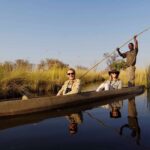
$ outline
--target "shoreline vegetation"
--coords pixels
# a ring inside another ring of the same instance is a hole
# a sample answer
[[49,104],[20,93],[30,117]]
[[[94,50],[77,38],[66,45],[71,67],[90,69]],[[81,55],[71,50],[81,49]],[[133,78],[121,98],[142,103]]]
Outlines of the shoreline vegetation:
[[[56,94],[66,80],[67,78],[66,73],[67,71],[70,66],[56,59],[48,59],[42,60],[40,64],[34,65],[30,63],[26,60],[19,59],[14,62],[5,62],[0,64],[0,98],[6,98],[4,99],[11,98],[21,98],[21,96],[25,94],[26,95],[30,97],[52,95]],[[82,84],[84,85],[90,83],[96,82],[100,82],[105,81],[103,80],[105,79],[100,76],[99,72],[94,71],[90,71],[82,80]],[[77,75],[77,79],[85,73],[89,69],[81,66],[76,66],[75,68]]]
[[[66,79],[67,79],[66,74],[67,70],[69,67],[69,65],[62,62],[56,59],[47,59],[43,60],[40,64],[34,65],[30,63],[26,60],[19,59],[14,62],[5,62],[0,64],[0,97],[1,99],[6,98],[4,99],[11,98],[21,98],[21,96],[25,94],[26,95],[30,97],[50,95],[52,95],[56,94],[58,90],[59,90]],[[92,70],[82,78],[82,86],[83,86],[89,83],[99,82],[103,82],[104,80],[108,79],[108,75],[107,71],[100,72],[98,71]],[[150,86],[150,66],[149,66],[145,69],[137,69],[136,72],[136,85],[145,85],[148,89]],[[77,78],[81,77],[81,76],[89,69],[81,66],[76,66],[75,69],[77,74]],[[126,73],[123,69],[120,73],[120,78],[123,82],[124,85],[127,85],[127,82]]]

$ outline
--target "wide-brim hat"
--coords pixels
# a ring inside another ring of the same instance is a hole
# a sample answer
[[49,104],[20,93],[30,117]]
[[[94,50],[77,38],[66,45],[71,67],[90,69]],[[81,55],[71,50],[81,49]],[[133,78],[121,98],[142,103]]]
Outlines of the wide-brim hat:
[[111,69],[113,70],[108,71],[109,76],[112,72],[113,73],[119,74],[121,72],[115,69]]
[[110,112],[110,118],[121,118],[121,112],[118,110],[117,110],[113,112],[111,110]]

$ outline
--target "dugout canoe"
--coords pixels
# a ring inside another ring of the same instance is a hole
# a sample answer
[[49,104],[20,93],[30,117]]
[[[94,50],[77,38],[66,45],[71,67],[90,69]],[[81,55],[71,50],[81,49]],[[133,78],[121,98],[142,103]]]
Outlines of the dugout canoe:
[[29,114],[39,112],[51,110],[62,109],[79,106],[96,102],[100,102],[100,105],[103,105],[107,103],[113,99],[116,99],[122,96],[132,96],[140,94],[144,92],[144,86],[134,86],[136,87],[124,88],[117,90],[106,91],[96,92],[94,91],[84,92],[76,94],[61,96],[43,97],[37,98],[33,98],[26,100],[12,100],[4,101],[0,102],[0,117],[8,117],[12,116]]

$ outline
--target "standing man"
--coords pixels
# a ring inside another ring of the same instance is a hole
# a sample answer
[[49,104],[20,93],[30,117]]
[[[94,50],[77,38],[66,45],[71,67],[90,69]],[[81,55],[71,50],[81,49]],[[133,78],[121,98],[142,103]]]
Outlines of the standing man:
[[121,57],[126,58],[127,73],[128,81],[128,86],[131,87],[129,86],[134,86],[135,84],[135,72],[136,66],[135,68],[137,54],[138,52],[138,42],[136,38],[137,38],[137,35],[135,35],[134,38],[134,45],[133,43],[129,43],[128,45],[129,49],[130,50],[124,53],[121,53],[119,48],[116,49],[118,53]]

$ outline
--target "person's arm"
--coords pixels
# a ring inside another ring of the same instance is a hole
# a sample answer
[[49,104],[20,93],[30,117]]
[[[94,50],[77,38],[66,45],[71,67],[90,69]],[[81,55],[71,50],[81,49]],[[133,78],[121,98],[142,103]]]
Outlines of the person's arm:
[[63,87],[58,91],[57,96],[58,96],[62,95],[63,89]]
[[134,36],[135,49],[138,53],[138,44],[137,35]]
[[129,128],[129,125],[127,124],[123,125],[120,127],[120,129],[119,134],[122,135],[123,133],[123,128],[127,128],[125,127]]
[[126,58],[126,53],[121,53],[119,48],[116,49],[118,53],[121,57]]
[[104,87],[104,83],[100,84],[100,85],[96,90],[96,92],[102,91],[103,90],[105,86]]
[[123,81],[119,80],[118,89],[122,89],[122,82]]
[[65,87],[65,82],[64,84],[58,92],[57,95],[58,96],[62,95]]

